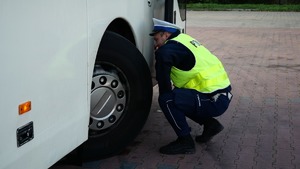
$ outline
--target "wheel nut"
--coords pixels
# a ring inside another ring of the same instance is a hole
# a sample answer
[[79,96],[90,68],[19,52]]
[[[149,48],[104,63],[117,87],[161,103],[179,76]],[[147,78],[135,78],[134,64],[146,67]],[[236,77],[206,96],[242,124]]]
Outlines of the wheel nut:
[[117,109],[116,107],[117,111],[120,111],[118,112],[122,111],[124,107],[123,104],[121,104],[117,105]]
[[117,80],[113,80],[111,84],[112,89],[113,88],[116,88],[118,85],[118,81]]
[[103,121],[99,121],[97,124],[97,128],[102,128],[104,126],[104,122]]
[[123,98],[124,96],[124,91],[119,91],[117,95],[119,99],[120,98]]
[[107,78],[104,76],[103,76],[99,79],[99,83],[102,85],[103,85],[107,82]]
[[113,114],[112,116],[109,117],[109,122],[111,123],[115,122],[116,118]]

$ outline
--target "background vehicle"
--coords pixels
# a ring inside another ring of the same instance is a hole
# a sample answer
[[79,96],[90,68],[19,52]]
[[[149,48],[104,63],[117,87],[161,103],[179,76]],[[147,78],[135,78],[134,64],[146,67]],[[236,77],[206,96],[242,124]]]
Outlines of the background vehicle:
[[1,58],[0,67],[1,118],[0,129],[1,138],[0,151],[0,168],[47,168],[77,147],[82,144],[82,153],[84,158],[97,158],[110,155],[118,152],[134,139],[143,126],[147,118],[152,100],[152,86],[150,68],[153,63],[153,41],[149,35],[153,27],[152,17],[163,19],[167,16],[180,24],[184,24],[179,15],[173,15],[179,13],[178,2],[174,0],[112,0],[108,1],[90,0],[29,0],[25,1],[17,0],[0,0],[0,54]]

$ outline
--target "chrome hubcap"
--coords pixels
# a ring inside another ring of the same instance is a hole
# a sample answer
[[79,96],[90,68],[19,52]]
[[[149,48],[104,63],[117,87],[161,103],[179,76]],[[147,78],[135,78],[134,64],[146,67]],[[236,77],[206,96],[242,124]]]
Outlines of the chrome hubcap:
[[126,102],[126,94],[125,89],[123,85],[119,79],[117,74],[110,72],[106,72],[99,67],[95,69],[94,75],[95,74],[97,75],[93,77],[92,83],[91,98],[91,110],[90,117],[91,115],[90,129],[98,131],[106,129],[112,126],[121,116],[124,111],[125,106]]

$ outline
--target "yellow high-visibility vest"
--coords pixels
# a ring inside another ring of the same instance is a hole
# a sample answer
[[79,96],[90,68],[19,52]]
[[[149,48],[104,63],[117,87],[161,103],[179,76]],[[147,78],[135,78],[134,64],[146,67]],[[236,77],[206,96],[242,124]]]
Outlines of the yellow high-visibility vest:
[[187,71],[181,70],[173,66],[171,69],[171,73],[170,77],[175,87],[182,88],[194,89],[203,93],[211,93],[217,90],[226,88],[230,85],[230,81],[226,72],[220,60],[207,49],[196,40],[188,35],[184,34],[179,34],[178,36],[170,40],[176,41],[182,44],[188,48],[193,54],[195,58],[195,65],[191,70]]

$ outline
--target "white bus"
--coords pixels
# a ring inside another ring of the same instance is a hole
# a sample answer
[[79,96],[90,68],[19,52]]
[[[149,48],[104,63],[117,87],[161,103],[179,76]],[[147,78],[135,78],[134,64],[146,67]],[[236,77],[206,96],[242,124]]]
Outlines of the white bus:
[[37,0],[0,0],[0,107],[1,111],[0,122],[0,169],[37,169],[48,168],[71,151],[80,146],[82,150],[83,158],[97,158],[112,155],[118,152],[134,139],[144,125],[150,109],[152,98],[152,83],[150,69],[153,63],[153,40],[149,35],[153,27],[152,17],[154,17],[172,22],[185,27],[185,0]]

